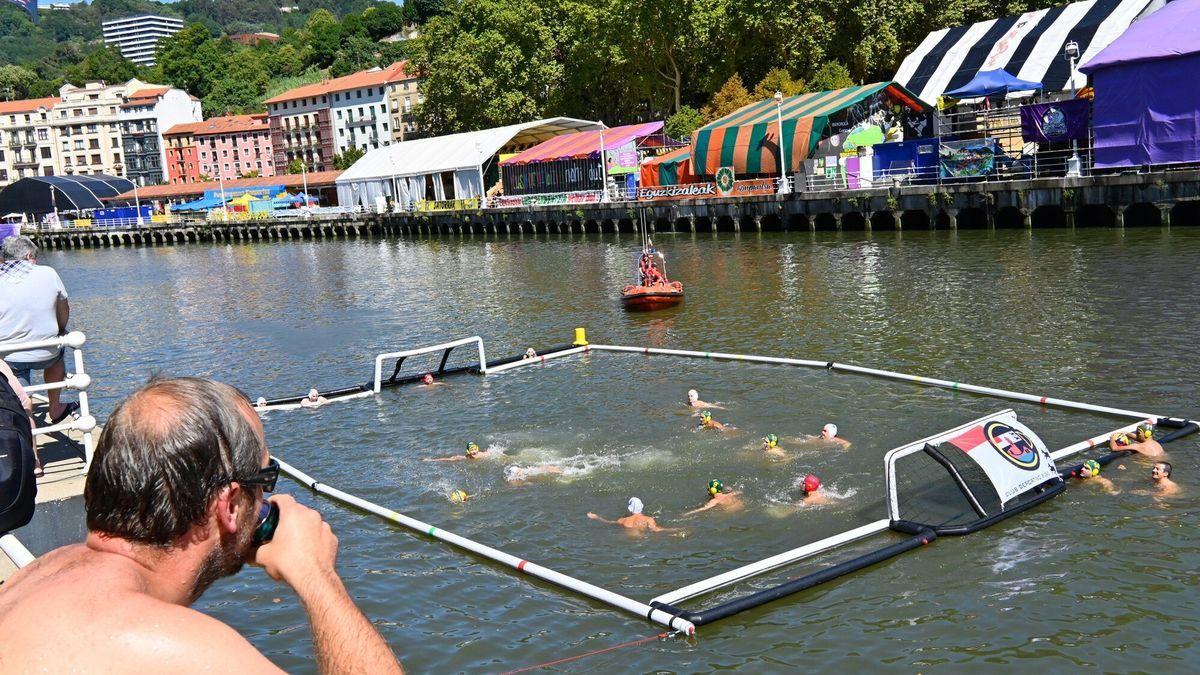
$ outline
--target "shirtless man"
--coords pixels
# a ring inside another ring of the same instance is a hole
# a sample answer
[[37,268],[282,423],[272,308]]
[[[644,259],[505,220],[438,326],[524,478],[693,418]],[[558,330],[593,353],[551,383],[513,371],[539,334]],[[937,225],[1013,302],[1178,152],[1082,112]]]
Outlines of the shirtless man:
[[813,474],[809,474],[804,477],[802,485],[803,492],[802,497],[804,503],[810,505],[824,505],[829,503],[830,499],[826,493],[820,492],[821,483],[818,477]]
[[762,447],[763,452],[768,455],[773,457],[780,458],[787,457],[787,453],[783,451],[779,444],[779,437],[774,434],[769,434],[763,438]]
[[512,484],[519,484],[534,478],[545,477],[563,474],[563,468],[554,465],[545,464],[527,467],[522,467],[515,465],[510,465],[504,468],[504,477],[506,481]]
[[329,402],[327,398],[321,396],[316,388],[312,388],[304,399],[301,400],[300,405],[302,407],[318,407]]
[[1119,494],[1120,490],[1115,486],[1111,480],[1106,477],[1100,475],[1101,467],[1099,463],[1095,460],[1087,460],[1080,468],[1078,474],[1080,479],[1099,485],[1109,494],[1114,495]]
[[692,389],[687,392],[687,406],[695,408],[725,409],[721,406],[703,401],[699,399],[697,390]]
[[659,526],[654,518],[643,514],[643,503],[638,497],[631,497],[627,505],[630,515],[622,517],[614,521],[606,519],[592,512],[587,512],[587,517],[604,523],[618,525],[626,529],[634,531],[669,532],[678,532],[679,528],[663,528]]
[[700,413],[700,423],[699,427],[702,429],[709,429],[723,431],[727,429],[727,425],[719,422],[712,419],[711,412],[705,410]]
[[708,485],[709,501],[704,505],[682,515],[687,516],[718,507],[731,511],[737,511],[742,509],[744,505],[740,497],[740,493],[726,490],[722,482],[718,479],[711,479]]
[[1153,426],[1147,422],[1143,422],[1134,430],[1132,439],[1128,434],[1122,433],[1114,434],[1110,439],[1110,448],[1115,451],[1126,451],[1135,452],[1148,457],[1156,457],[1164,455],[1165,451],[1161,444],[1152,438],[1153,434]]
[[840,445],[844,449],[850,447],[851,442],[838,436],[838,427],[832,423],[826,423],[823,428],[820,437],[822,440]]
[[256,545],[257,526],[278,477],[278,464],[270,459],[261,424],[245,396],[228,385],[196,378],[153,380],[116,407],[99,437],[84,493],[88,533],[85,542],[53,550],[14,574],[0,589],[0,635],[4,635],[0,671],[16,673],[121,672],[220,673],[282,673],[234,629],[190,607],[212,583],[251,562],[294,589],[309,617],[317,667],[324,672],[402,673],[402,669],[375,627],[357,608],[335,570],[338,540],[319,513],[282,494],[270,498],[280,513],[273,539]]
[[492,458],[502,455],[502,453],[490,450],[481,450],[477,444],[473,442],[468,442],[464,455],[458,455],[436,458],[427,458],[422,461],[429,462],[456,461],[467,460],[474,460]]
[[1176,494],[1179,490],[1179,486],[1170,478],[1173,468],[1169,462],[1163,461],[1159,461],[1154,464],[1151,471],[1151,475],[1156,487],[1161,495],[1168,496]]

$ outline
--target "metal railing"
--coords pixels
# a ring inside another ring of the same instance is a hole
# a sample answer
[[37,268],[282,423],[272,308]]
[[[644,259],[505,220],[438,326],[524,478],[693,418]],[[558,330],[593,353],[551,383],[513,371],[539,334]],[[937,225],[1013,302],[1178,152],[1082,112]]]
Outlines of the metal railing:
[[0,356],[11,353],[43,349],[70,349],[74,368],[74,373],[68,372],[63,381],[23,387],[28,395],[53,390],[64,390],[73,389],[78,392],[79,406],[79,416],[59,423],[33,429],[36,443],[36,436],[47,435],[65,431],[82,431],[85,455],[82,473],[86,474],[90,466],[94,449],[93,433],[97,425],[96,420],[90,411],[88,391],[92,383],[91,377],[85,372],[82,348],[86,341],[85,335],[78,331],[73,331],[61,336],[45,340],[0,345]]

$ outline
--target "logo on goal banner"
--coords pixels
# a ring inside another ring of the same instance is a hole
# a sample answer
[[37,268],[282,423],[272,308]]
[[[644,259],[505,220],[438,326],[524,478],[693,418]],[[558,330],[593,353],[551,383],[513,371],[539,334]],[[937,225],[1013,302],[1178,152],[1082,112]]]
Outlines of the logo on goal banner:
[[997,421],[990,421],[984,427],[984,434],[989,444],[1004,458],[1019,468],[1030,471],[1036,471],[1040,464],[1039,454],[1033,444],[1024,434],[1004,423]]
[[716,190],[719,197],[728,197],[732,193],[735,183],[735,175],[733,167],[729,166],[723,166],[718,169],[715,175]]

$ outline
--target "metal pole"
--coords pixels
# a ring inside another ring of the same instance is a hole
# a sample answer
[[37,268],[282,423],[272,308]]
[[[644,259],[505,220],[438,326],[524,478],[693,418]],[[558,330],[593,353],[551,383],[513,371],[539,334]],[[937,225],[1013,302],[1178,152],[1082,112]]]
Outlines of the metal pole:
[[302,160],[302,175],[303,189],[305,197],[305,207],[308,208],[310,199],[309,201],[307,178],[307,172],[306,161]]
[[139,227],[143,225],[143,221],[140,209],[140,201],[137,190],[138,186],[138,182],[134,180],[135,211],[136,209],[136,223]]
[[781,108],[783,98],[783,94],[777,90],[774,96],[776,102],[778,131],[779,135],[779,162],[780,182],[778,194],[789,194],[791,191],[786,174],[785,161],[785,137],[782,124],[783,124]]
[[225,190],[222,169],[218,163],[217,169],[221,193],[222,203],[221,207],[222,211],[222,218],[223,222],[228,222],[228,215],[226,203],[227,201],[227,196]]
[[[1065,46],[1065,54],[1070,65],[1069,76],[1070,90],[1073,101],[1077,95],[1075,81],[1076,62],[1079,52],[1078,44],[1074,41],[1069,41]],[[1068,162],[1068,169],[1066,175],[1069,177],[1079,177],[1081,174],[1081,161],[1078,154],[1077,139],[1073,138],[1071,142],[1072,148],[1072,154]]]

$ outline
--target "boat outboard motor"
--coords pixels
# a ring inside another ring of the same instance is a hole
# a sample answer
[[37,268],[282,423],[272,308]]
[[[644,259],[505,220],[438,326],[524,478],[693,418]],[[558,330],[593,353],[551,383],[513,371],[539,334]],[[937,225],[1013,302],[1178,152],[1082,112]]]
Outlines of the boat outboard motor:
[[0,377],[0,534],[28,525],[34,513],[37,486],[34,474],[35,464],[32,432],[29,419],[17,395],[4,377]]

